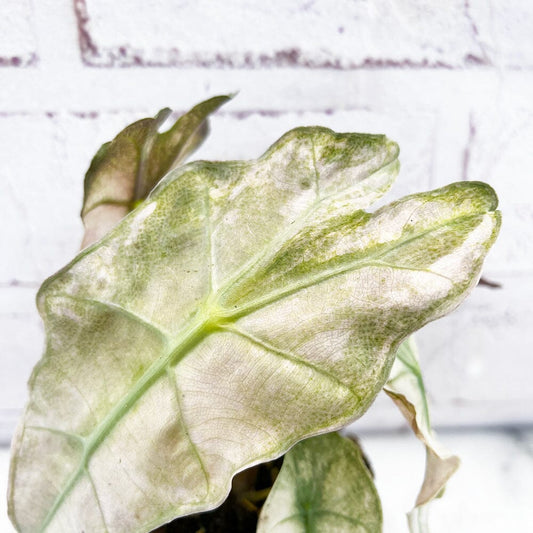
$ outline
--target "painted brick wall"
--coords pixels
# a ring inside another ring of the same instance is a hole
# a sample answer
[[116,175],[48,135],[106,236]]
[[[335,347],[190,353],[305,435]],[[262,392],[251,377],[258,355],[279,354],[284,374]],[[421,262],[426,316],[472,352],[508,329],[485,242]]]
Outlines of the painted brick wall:
[[[297,125],[321,124],[340,130],[385,133],[401,144],[402,171],[391,197],[464,179],[482,179],[492,184],[500,195],[504,221],[501,237],[487,261],[485,276],[504,285],[499,291],[478,287],[468,302],[449,317],[427,327],[418,335],[437,425],[533,423],[532,360],[533,330],[529,313],[533,299],[533,232],[533,170],[533,4],[528,0],[448,0],[369,0],[270,0],[150,0],[3,0],[0,21],[0,372],[0,440],[7,441],[26,398],[26,381],[42,350],[42,329],[32,301],[39,284],[76,254],[81,236],[80,210],[83,176],[94,151],[126,124],[168,105],[182,111],[208,96],[240,90],[239,95],[212,120],[212,134],[197,156],[203,158],[254,158],[286,130]],[[373,428],[397,426],[401,420],[383,399],[361,424]]]

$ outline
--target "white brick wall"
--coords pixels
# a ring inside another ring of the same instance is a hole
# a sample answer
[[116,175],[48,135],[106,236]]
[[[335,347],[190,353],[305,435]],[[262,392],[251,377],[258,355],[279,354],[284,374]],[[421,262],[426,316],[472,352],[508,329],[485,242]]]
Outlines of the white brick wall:
[[[504,284],[501,290],[480,289],[453,315],[428,327],[419,337],[437,425],[533,423],[531,386],[533,330],[529,313],[533,299],[532,263],[533,123],[533,4],[528,0],[501,2],[482,0],[438,2],[431,0],[300,0],[296,2],[247,0],[150,0],[41,0],[37,1],[3,0],[0,21],[0,338],[0,440],[7,440],[26,398],[25,383],[42,350],[42,329],[32,301],[39,284],[75,254],[82,234],[78,214],[81,204],[83,175],[95,150],[128,123],[168,105],[180,111],[209,96],[240,90],[239,95],[212,120],[212,134],[197,155],[202,158],[255,158],[284,131],[296,125],[322,124],[339,130],[382,132],[401,143],[402,173],[390,197],[463,179],[481,179],[493,184],[500,196],[504,219],[501,237],[487,261],[486,276]],[[400,421],[382,400],[363,424],[369,428],[395,425]]]

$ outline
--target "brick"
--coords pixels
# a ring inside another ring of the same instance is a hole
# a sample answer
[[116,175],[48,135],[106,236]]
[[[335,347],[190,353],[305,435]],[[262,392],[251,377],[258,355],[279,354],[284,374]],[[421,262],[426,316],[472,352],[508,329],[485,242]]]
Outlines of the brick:
[[3,155],[0,176],[3,192],[0,196],[0,208],[8,224],[2,224],[0,231],[3,250],[8,260],[1,263],[0,270],[0,282],[33,281],[41,279],[58,269],[75,250],[79,240],[76,214],[80,205],[79,195],[81,190],[80,182],[73,180],[62,171],[63,150],[58,135],[56,120],[50,116],[29,116],[23,115],[5,116],[0,119]]
[[41,322],[36,309],[34,301],[36,291],[36,287],[1,287],[0,292],[0,352],[2,356],[2,370],[0,374],[0,443],[5,440],[14,428],[14,424],[27,399],[27,382],[34,364],[38,361],[43,351],[43,334]]
[[533,371],[530,347],[533,343],[533,332],[531,328],[530,303],[533,298],[533,283],[528,275],[501,275],[492,279],[503,284],[501,289],[476,288],[470,296],[457,311],[427,326],[418,334],[421,361],[429,393],[433,402],[435,423],[443,425],[483,424],[532,424],[533,414],[529,408],[533,401],[533,395],[530,385],[530,376]]
[[531,68],[533,64],[533,42],[531,35],[533,24],[533,3],[526,0],[511,0],[504,2],[493,0],[470,0],[467,4],[467,11],[471,18],[475,34],[484,54],[489,60],[491,64],[501,67],[514,68]]
[[24,67],[33,65],[37,63],[37,59],[36,40],[33,28],[33,21],[32,2],[29,0],[3,0],[2,5],[2,15],[0,18],[0,66]]
[[246,70],[242,69],[146,68],[101,69],[76,67],[67,70],[62,66],[60,71],[40,69],[3,69],[0,87],[1,110],[6,112],[81,111],[94,111],[102,113],[137,111],[144,110],[147,114],[166,106],[183,110],[214,95],[239,91],[238,96],[224,108],[230,110],[313,111],[363,109],[384,113],[404,113],[439,112],[445,116],[460,112],[467,118],[469,109],[481,102],[492,106],[502,90],[529,101],[533,82],[533,71],[501,71],[474,68],[462,70],[397,68],[393,69],[347,70],[287,68]]
[[526,106],[511,99],[488,108],[484,106],[474,110],[471,121],[472,127],[472,137],[468,152],[468,177],[485,181],[492,185],[499,195],[503,221],[500,237],[488,259],[487,269],[499,272],[531,271],[533,267],[533,242],[530,236],[533,225],[533,205],[531,201],[531,174],[530,170],[533,166],[533,154],[531,150],[531,140],[533,136],[533,108],[530,103]]
[[0,291],[0,351],[2,362],[2,370],[0,374],[0,446],[8,444],[14,431],[28,397],[27,384],[33,367],[39,359],[43,351],[43,328],[34,303],[37,287],[9,287],[1,286]]
[[333,5],[325,0],[289,2],[275,0],[267,5],[261,0],[234,0],[223,2],[199,0],[171,3],[135,1],[76,0],[75,4],[79,22],[80,42],[85,63],[92,66],[192,66],[257,68],[273,66],[348,69],[362,67],[455,67],[484,61],[463,1],[455,0],[438,5],[431,1],[394,3],[384,0],[370,3],[338,0]]
[[0,210],[8,223],[0,225],[0,240],[7,260],[0,263],[0,282],[8,283],[14,281],[40,282],[67,263],[78,252],[82,234],[82,226],[79,216],[83,194],[83,177],[92,156],[101,144],[114,136],[122,126],[134,118],[130,115],[118,118],[116,114],[107,114],[104,119],[97,120],[90,115],[68,114],[22,114],[0,116],[0,135],[2,139],[3,163],[0,169],[0,181],[3,191],[0,197]]

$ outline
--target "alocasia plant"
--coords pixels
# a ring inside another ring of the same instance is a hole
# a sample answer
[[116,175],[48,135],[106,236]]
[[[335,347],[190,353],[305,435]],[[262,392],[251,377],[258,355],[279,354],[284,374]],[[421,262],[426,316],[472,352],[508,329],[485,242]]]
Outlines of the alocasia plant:
[[30,400],[14,440],[9,491],[9,514],[18,531],[146,532],[177,517],[215,508],[227,497],[233,476],[248,467],[279,456],[307,437],[336,430],[363,415],[387,380],[399,346],[409,334],[455,308],[476,284],[484,257],[497,235],[500,219],[493,190],[480,182],[463,182],[406,197],[370,213],[365,210],[388,190],[398,173],[398,145],[381,135],[338,133],[319,127],[296,128],[283,136],[256,161],[194,162],[169,171],[144,200],[150,187],[203,137],[197,133],[206,116],[226,100],[206,102],[194,121],[177,123],[174,132],[182,141],[171,144],[157,133],[158,118],[124,132],[98,152],[86,179],[84,212],[87,243],[104,232],[94,212],[102,205],[122,206],[121,215],[139,205],[117,225],[114,215],[102,225],[109,231],[43,284],[36,300],[46,328],[46,351],[30,379]]

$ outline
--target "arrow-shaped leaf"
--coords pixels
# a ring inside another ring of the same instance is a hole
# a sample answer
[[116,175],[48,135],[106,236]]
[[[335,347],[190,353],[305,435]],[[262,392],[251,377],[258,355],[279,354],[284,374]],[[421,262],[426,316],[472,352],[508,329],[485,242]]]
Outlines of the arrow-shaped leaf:
[[364,461],[361,451],[355,442],[336,433],[330,433],[305,440],[299,443],[286,454],[281,470],[262,510],[256,533],[306,533],[317,532],[340,533],[380,533],[382,529],[382,519],[381,504],[370,473]]
[[426,505],[443,491],[447,482],[459,467],[460,461],[458,457],[451,454],[437,439],[431,427],[428,403],[424,384],[413,337],[403,342],[399,349],[388,380],[384,389],[398,407],[409,423],[415,434],[424,444],[426,448],[426,466],[424,480],[413,510],[408,515],[411,532],[427,533]]
[[163,109],[153,118],[142,119],[128,126],[110,142],[104,144],[95,155],[85,177],[84,188],[84,200],[81,214],[85,227],[85,233],[82,244],[82,248],[96,241],[104,235],[148,195],[151,190],[168,171],[180,164],[203,142],[208,132],[207,117],[230,99],[230,96],[217,96],[201,103],[179,118],[171,128],[162,133],[158,133],[158,129],[171,113],[170,109]]
[[386,192],[397,172],[397,146],[383,136],[335,133],[324,128],[299,128],[286,134],[255,162],[191,163],[167,175],[145,202],[99,242],[79,254],[70,264],[42,285],[37,303],[46,325],[46,352],[30,378],[31,399],[13,445],[9,503],[10,516],[20,531],[104,531],[145,532],[175,517],[216,507],[227,496],[233,474],[247,467],[280,455],[302,438],[342,427],[364,413],[386,381],[400,342],[411,332],[456,307],[478,280],[483,258],[496,236],[500,222],[493,190],[481,183],[458,183],[438,190],[406,197],[371,214],[361,211]]

